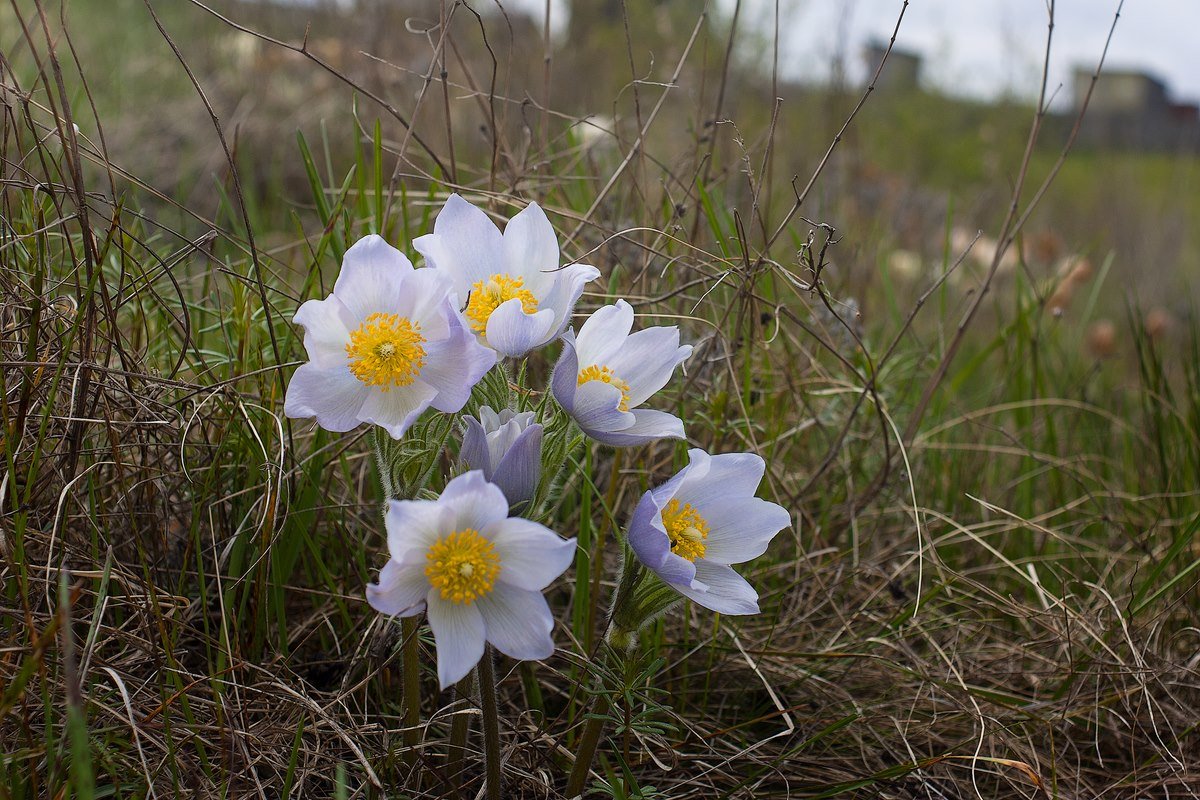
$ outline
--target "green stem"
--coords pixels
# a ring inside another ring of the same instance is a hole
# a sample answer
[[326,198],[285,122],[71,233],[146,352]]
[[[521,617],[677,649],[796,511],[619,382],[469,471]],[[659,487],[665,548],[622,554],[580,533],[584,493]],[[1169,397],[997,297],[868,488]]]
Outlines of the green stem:
[[[450,784],[457,789],[461,789],[461,777],[462,765],[465,755],[466,743],[469,732],[471,715],[462,710],[456,713],[452,720],[448,749],[447,773]],[[454,686],[456,699],[462,699],[470,696],[472,681],[471,677],[467,677]]]
[[478,676],[483,723],[487,800],[500,800],[502,796],[499,731],[499,724],[493,654],[490,646],[487,646],[476,671]]
[[582,795],[610,708],[610,701],[605,694],[601,693],[596,696],[590,716],[587,720],[579,744],[574,763],[568,779],[566,794],[567,798],[575,798]]
[[[420,660],[418,632],[419,622],[418,617],[407,617],[402,619],[402,687],[404,711],[403,721],[404,725],[403,739],[404,749],[403,760],[411,774],[417,763],[421,740],[420,717],[420,693],[419,689],[420,671]],[[420,774],[414,774],[415,785],[419,790]]]

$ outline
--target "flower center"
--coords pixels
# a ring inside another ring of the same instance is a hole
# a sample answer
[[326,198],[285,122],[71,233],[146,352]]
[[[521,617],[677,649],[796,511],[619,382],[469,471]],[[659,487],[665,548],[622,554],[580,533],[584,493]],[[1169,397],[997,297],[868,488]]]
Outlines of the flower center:
[[424,365],[426,351],[421,345],[427,341],[419,332],[419,324],[397,314],[375,313],[368,317],[359,328],[350,333],[350,341],[345,348],[350,361],[349,368],[356,378],[369,386],[378,386],[386,392],[393,386],[405,386],[412,383]]
[[473,284],[465,313],[471,324],[473,330],[481,334],[486,332],[487,323],[491,315],[499,305],[514,298],[519,299],[525,313],[532,314],[538,310],[538,302],[530,290],[524,288],[523,278],[514,278],[506,274],[493,274],[487,281],[478,281]]
[[458,604],[470,604],[491,592],[501,567],[500,560],[492,542],[473,529],[467,528],[439,538],[427,551],[424,573],[432,586],[440,591],[442,599]]
[[702,558],[707,550],[704,542],[709,536],[708,523],[691,504],[682,503],[677,499],[671,499],[662,513],[662,520],[671,543],[671,551],[681,557],[693,562],[698,558]]
[[579,386],[591,381],[598,381],[612,385],[619,389],[621,393],[621,400],[618,407],[621,412],[629,412],[630,390],[629,384],[615,375],[610,367],[604,366],[592,365],[585,368],[579,372],[577,382]]

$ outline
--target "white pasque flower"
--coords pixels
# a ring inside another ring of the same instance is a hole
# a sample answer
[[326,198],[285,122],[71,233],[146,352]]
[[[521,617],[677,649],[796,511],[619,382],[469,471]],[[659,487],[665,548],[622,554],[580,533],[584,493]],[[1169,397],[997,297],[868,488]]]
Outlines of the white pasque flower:
[[633,308],[622,299],[614,304],[600,308],[585,321],[576,338],[569,329],[563,333],[563,349],[551,380],[552,393],[560,405],[590,438],[614,446],[631,446],[662,438],[685,438],[682,420],[668,413],[638,407],[667,383],[676,367],[692,353],[692,345],[679,345],[678,327],[652,327],[630,334],[634,317]]
[[541,448],[544,431],[543,426],[535,422],[535,412],[516,413],[510,409],[503,409],[498,413],[487,406],[481,406],[478,419],[468,416],[464,418],[466,428],[459,457],[469,468],[481,470],[488,481],[495,484],[503,491],[511,507],[532,500],[537,490],[541,472]]
[[462,679],[483,656],[485,640],[513,659],[538,661],[554,654],[551,632],[555,623],[542,592],[574,559],[575,539],[564,540],[543,525],[518,517],[508,517],[508,502],[499,488],[487,482],[478,470],[451,479],[438,500],[391,500],[385,518],[390,559],[380,572],[379,582],[366,587],[369,604],[383,614],[410,617],[427,610],[436,645],[439,682],[444,688]]
[[288,418],[315,418],[320,426],[334,432],[346,432],[364,422],[378,425],[398,439],[428,406],[450,414],[463,408],[475,384],[495,364],[495,353],[480,345],[458,318],[451,287],[442,275],[430,269],[414,270],[407,257],[375,234],[360,239],[347,251],[332,294],[324,300],[307,300],[297,312],[293,320],[304,328],[304,345],[310,360],[296,370],[287,388],[284,409]]
[[628,541],[639,560],[669,586],[700,605],[723,614],[741,615],[758,613],[758,595],[754,588],[729,566],[762,556],[773,537],[792,522],[785,508],[754,496],[765,471],[765,460],[752,453],[738,453],[711,455],[698,448],[689,450],[689,464],[663,485],[644,493],[629,524]]
[[485,344],[506,357],[517,357],[550,343],[562,333],[586,283],[600,276],[596,267],[576,263],[560,268],[560,252],[557,236],[538,203],[531,203],[508,222],[503,234],[483,211],[453,193],[437,216],[433,233],[415,239],[412,244],[426,259],[427,265],[447,275],[460,299],[467,303],[462,311],[466,322]]

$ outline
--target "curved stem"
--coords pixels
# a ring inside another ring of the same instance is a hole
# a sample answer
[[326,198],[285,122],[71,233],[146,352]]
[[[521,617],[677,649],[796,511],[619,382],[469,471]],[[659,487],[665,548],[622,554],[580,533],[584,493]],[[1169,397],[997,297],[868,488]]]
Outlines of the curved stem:
[[566,795],[569,799],[579,797],[583,792],[610,708],[610,702],[606,694],[598,694],[580,740],[574,764],[568,779]]
[[483,724],[486,779],[486,800],[501,800],[501,775],[499,729],[499,723],[493,653],[489,645],[477,667]]

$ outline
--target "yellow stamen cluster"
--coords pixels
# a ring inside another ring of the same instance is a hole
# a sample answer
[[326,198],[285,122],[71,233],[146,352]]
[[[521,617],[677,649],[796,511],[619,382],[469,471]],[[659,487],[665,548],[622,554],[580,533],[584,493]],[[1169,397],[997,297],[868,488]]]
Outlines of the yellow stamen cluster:
[[671,551],[681,557],[693,562],[705,555],[706,549],[705,541],[709,535],[708,523],[691,504],[682,503],[677,499],[671,499],[662,513],[662,520],[671,543]]
[[581,386],[590,381],[598,381],[612,385],[619,389],[621,393],[621,400],[618,407],[620,411],[625,412],[629,411],[630,394],[630,388],[629,384],[615,375],[610,367],[605,366],[591,365],[580,371],[578,375],[577,384]]
[[413,382],[424,365],[426,351],[422,346],[427,340],[419,334],[419,324],[397,314],[375,313],[366,318],[361,327],[350,333],[350,342],[344,347],[350,360],[349,368],[356,378],[369,386],[378,386],[385,392],[394,386],[406,386]]
[[500,559],[492,542],[473,529],[467,528],[439,538],[427,551],[424,573],[432,586],[440,591],[442,599],[458,604],[470,604],[491,592],[500,569]]
[[473,330],[481,334],[486,332],[487,322],[498,306],[507,301],[515,298],[520,300],[523,310],[530,315],[538,311],[538,302],[530,290],[524,288],[524,279],[519,277],[515,278],[506,273],[493,275],[486,281],[478,281],[473,284],[465,313],[471,324]]

